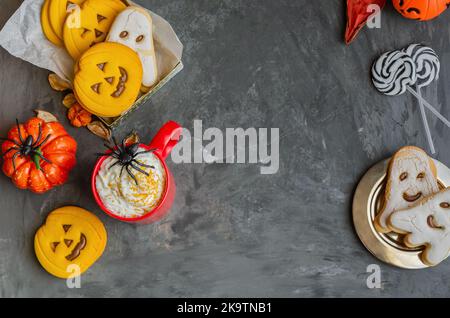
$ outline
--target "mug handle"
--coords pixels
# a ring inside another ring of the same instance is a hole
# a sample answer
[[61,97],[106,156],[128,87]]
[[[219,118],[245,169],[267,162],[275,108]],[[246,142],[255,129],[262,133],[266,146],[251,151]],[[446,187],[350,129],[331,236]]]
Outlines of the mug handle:
[[151,142],[149,147],[156,150],[154,151],[159,154],[162,159],[165,160],[172,150],[175,145],[179,142],[181,135],[182,131],[182,127],[177,123],[173,121],[167,121],[161,128]]

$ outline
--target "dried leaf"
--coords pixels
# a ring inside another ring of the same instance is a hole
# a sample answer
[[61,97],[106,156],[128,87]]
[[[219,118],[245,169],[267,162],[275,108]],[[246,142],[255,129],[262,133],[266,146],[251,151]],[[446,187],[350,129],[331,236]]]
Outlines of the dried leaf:
[[54,115],[49,112],[41,110],[35,110],[36,116],[36,117],[41,119],[45,121],[47,123],[54,122],[58,122],[58,120]]
[[72,88],[70,82],[64,80],[57,75],[53,73],[51,73],[50,75],[49,73],[48,79],[49,83],[52,88],[53,89],[57,91],[64,91]]
[[139,143],[140,141],[140,139],[136,131],[132,131],[125,139],[124,141],[126,145],[134,144],[135,143]]
[[100,121],[95,121],[88,124],[87,127],[91,132],[99,137],[104,139],[106,140],[110,140],[111,136],[111,130],[107,127]]
[[62,104],[67,108],[71,108],[77,101],[74,94],[72,93],[68,93],[64,98]]

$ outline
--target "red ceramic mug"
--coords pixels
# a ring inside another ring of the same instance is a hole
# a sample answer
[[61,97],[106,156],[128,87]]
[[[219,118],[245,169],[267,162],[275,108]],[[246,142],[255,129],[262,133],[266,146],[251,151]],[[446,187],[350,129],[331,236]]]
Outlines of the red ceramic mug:
[[147,224],[155,222],[163,218],[169,211],[175,198],[176,188],[175,182],[173,176],[167,166],[165,160],[168,156],[173,148],[178,142],[181,135],[182,127],[177,123],[173,121],[169,121],[161,128],[149,145],[141,144],[139,146],[147,150],[155,149],[154,153],[160,161],[164,169],[166,177],[165,187],[159,204],[152,210],[147,212],[142,216],[130,218],[120,216],[106,208],[99,195],[96,188],[96,178],[103,163],[108,157],[103,157],[98,160],[95,166],[91,179],[91,186],[94,197],[98,205],[105,213],[114,218],[124,222],[142,224]]

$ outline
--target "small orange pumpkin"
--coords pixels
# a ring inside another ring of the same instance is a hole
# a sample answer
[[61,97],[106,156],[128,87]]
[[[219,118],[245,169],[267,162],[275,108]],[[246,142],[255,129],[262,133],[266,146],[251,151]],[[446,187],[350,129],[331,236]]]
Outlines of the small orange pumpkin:
[[76,165],[76,156],[77,144],[75,140],[69,135],[61,124],[57,122],[46,122],[42,119],[35,117],[30,119],[24,124],[18,124],[9,131],[7,138],[0,138],[4,141],[1,147],[2,153],[4,160],[2,169],[5,175],[12,179],[12,181],[19,189],[28,189],[36,193],[43,193],[53,188],[66,182],[69,172]]
[[400,13],[405,17],[411,19],[417,20],[424,21],[430,20],[435,18],[441,14],[447,9],[450,4],[450,0],[393,0],[393,4],[396,10]]

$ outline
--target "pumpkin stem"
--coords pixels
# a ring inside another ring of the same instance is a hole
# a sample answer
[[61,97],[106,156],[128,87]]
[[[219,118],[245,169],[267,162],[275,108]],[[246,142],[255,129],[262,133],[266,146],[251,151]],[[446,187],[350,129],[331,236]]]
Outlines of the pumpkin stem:
[[42,153],[40,149],[37,149],[35,152],[37,153],[32,154],[31,158],[35,165],[37,170],[41,170],[40,161],[40,156],[38,155],[42,155]]

